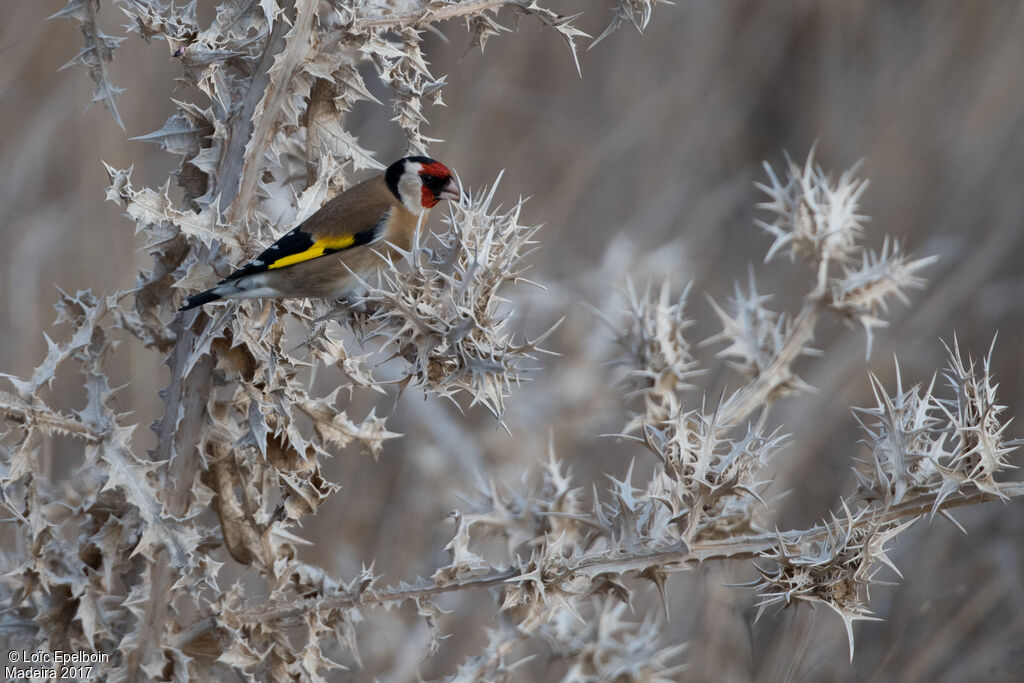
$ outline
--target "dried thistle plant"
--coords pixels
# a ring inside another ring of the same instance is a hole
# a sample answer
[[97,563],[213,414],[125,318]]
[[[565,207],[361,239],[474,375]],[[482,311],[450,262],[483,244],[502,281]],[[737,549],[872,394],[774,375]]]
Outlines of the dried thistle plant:
[[504,400],[512,385],[519,381],[522,361],[541,349],[537,346],[551,331],[534,341],[515,343],[511,307],[499,293],[505,283],[513,284],[521,280],[526,270],[525,260],[538,228],[519,225],[522,200],[506,212],[491,208],[497,183],[487,192],[475,195],[468,193],[449,213],[446,232],[429,234],[406,255],[401,266],[381,271],[381,282],[369,289],[359,300],[373,311],[358,322],[365,342],[381,337],[385,346],[394,349],[394,354],[408,361],[403,382],[413,381],[438,395],[452,397],[464,391],[500,419]]
[[[582,31],[542,0],[416,0],[375,4],[310,0],[220,3],[209,26],[199,26],[194,4],[117,0],[135,34],[167,43],[198,101],[181,101],[162,129],[142,137],[181,159],[175,177],[183,193],[133,186],[131,171],[108,166],[109,194],[135,224],[153,264],[129,292],[63,294],[57,308],[60,331],[30,378],[8,376],[0,405],[8,427],[0,438],[0,499],[18,543],[3,555],[0,625],[12,648],[89,649],[112,654],[108,680],[220,678],[317,680],[343,669],[338,655],[359,666],[367,615],[409,602],[430,632],[423,654],[436,654],[444,637],[442,595],[470,595],[497,616],[480,650],[451,672],[451,680],[527,680],[538,647],[564,670],[564,680],[670,680],[680,672],[683,644],[665,641],[662,616],[625,617],[646,580],[668,606],[668,577],[711,561],[746,560],[761,607],[825,603],[849,625],[868,616],[868,593],[894,539],[918,519],[960,506],[1024,494],[1024,486],[1002,480],[1017,442],[1008,439],[988,360],[976,364],[953,344],[942,393],[931,384],[890,392],[872,378],[877,405],[856,412],[872,454],[855,491],[819,527],[769,531],[770,507],[765,498],[775,456],[792,437],[769,416],[775,400],[808,389],[796,370],[825,314],[864,326],[870,343],[890,304],[925,284],[919,273],[930,259],[912,259],[891,239],[876,253],[865,248],[858,201],[867,184],[847,172],[834,182],[812,160],[768,175],[765,229],[775,238],[767,256],[786,254],[811,266],[813,286],[794,314],[769,310],[752,273],[730,302],[710,304],[723,330],[702,343],[691,343],[687,294],[674,296],[668,285],[628,290],[623,318],[606,317],[619,351],[609,362],[626,368],[625,399],[642,399],[623,420],[622,436],[642,464],[600,492],[596,481],[577,482],[552,449],[518,486],[487,480],[456,515],[447,561],[424,578],[386,585],[369,557],[348,581],[300,559],[301,525],[345,484],[326,479],[323,461],[351,444],[376,457],[398,435],[387,428],[389,401],[375,402],[390,383],[414,384],[432,395],[485,406],[499,418],[540,343],[519,333],[509,293],[521,284],[538,228],[520,225],[521,201],[506,209],[494,205],[493,187],[472,193],[449,213],[444,230],[427,235],[344,310],[328,302],[242,303],[185,318],[175,313],[181,290],[210,280],[264,247],[287,227],[268,218],[268,200],[291,201],[291,221],[298,221],[351,181],[351,173],[381,164],[345,127],[345,115],[357,101],[375,101],[359,68],[369,64],[392,91],[392,115],[414,151],[428,148],[426,110],[441,101],[446,81],[429,73],[421,32],[447,19],[464,19],[475,47],[510,29],[501,22],[523,14],[555,32],[573,51]],[[169,374],[153,451],[141,452],[136,417],[118,406],[123,387],[111,387],[108,363],[117,345],[139,344],[164,354]],[[74,0],[60,13],[82,26],[86,46],[76,59],[89,67],[100,99],[117,115],[107,68],[117,42],[97,28],[96,2]],[[698,351],[710,344],[740,380],[717,401],[698,382],[707,366]],[[53,474],[44,447],[57,436],[83,444],[71,477]],[[622,0],[605,35],[627,21],[642,30],[658,0]],[[79,409],[59,411],[51,386],[75,371],[83,392]],[[311,367],[342,376],[330,391],[317,391]],[[399,364],[398,379],[378,376],[374,364],[383,357]],[[374,407],[353,418],[354,395]]]

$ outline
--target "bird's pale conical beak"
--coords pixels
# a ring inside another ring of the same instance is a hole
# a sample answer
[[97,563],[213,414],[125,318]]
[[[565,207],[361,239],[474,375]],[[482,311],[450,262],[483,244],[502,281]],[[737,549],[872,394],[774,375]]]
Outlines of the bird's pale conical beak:
[[461,200],[461,194],[459,188],[454,179],[449,181],[437,196],[441,199],[445,199],[457,202]]

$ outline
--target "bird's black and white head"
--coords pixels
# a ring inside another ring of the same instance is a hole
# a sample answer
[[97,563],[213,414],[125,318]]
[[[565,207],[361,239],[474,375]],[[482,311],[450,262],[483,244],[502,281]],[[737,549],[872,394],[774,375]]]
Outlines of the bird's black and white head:
[[389,189],[409,211],[415,214],[424,213],[442,200],[459,200],[461,195],[457,184],[451,171],[443,164],[427,157],[419,156],[402,158],[389,166],[385,172],[385,180]]

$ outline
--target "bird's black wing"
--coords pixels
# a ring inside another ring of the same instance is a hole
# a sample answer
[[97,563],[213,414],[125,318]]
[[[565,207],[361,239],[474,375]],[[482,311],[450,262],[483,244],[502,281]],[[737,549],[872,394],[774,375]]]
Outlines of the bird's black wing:
[[369,228],[358,232],[329,235],[316,239],[312,233],[304,229],[306,222],[287,233],[265,250],[255,259],[226,278],[221,283],[225,283],[247,276],[292,265],[376,241],[382,232],[387,219],[386,213],[382,218]]

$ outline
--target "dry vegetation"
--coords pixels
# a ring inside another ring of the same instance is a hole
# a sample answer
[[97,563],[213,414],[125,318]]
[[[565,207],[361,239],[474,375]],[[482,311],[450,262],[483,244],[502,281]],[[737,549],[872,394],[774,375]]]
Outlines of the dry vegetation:
[[[1006,8],[894,9],[793,3],[774,7],[628,0],[604,4],[527,0],[267,1],[177,4],[146,0],[71,0],[45,28],[34,8],[11,9],[3,33],[5,102],[31,103],[5,112],[3,215],[6,272],[0,470],[3,535],[0,628],[6,648],[110,652],[106,680],[918,680],[1001,680],[1024,671],[1024,554],[1012,417],[1024,405],[1019,358],[1024,104],[1016,94],[1023,16]],[[405,151],[428,152],[459,170],[468,192],[355,302],[241,302],[177,314],[180,299],[259,251],[332,195]],[[866,155],[864,165],[829,175],[818,160]],[[51,90],[28,88],[34,75],[49,83],[59,56],[72,66]],[[816,153],[754,167],[783,148],[813,149]],[[86,70],[98,106],[80,116]],[[58,317],[49,331],[41,311],[54,302]]]

